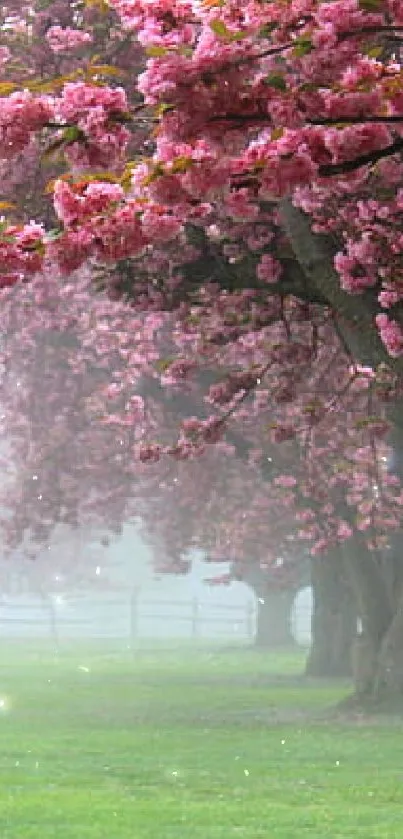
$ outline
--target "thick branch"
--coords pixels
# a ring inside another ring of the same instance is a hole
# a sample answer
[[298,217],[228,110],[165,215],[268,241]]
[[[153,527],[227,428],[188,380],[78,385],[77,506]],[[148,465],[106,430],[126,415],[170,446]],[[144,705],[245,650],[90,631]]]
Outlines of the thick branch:
[[[180,271],[185,278],[186,290],[190,294],[195,292],[207,282],[216,282],[223,290],[238,291],[245,289],[255,290],[263,293],[265,297],[269,295],[279,295],[283,297],[293,295],[307,302],[326,305],[327,301],[320,291],[307,282],[306,277],[298,262],[291,257],[278,260],[283,264],[283,273],[278,283],[268,284],[259,280],[256,274],[256,270],[260,256],[249,254],[238,262],[231,263],[223,256],[221,245],[216,245],[208,239],[204,231],[200,228],[190,228],[189,233],[189,241],[200,250],[200,257],[193,262],[181,266]],[[178,291],[179,296],[183,296],[184,288],[182,284]]]
[[403,115],[393,115],[389,116],[381,115],[372,115],[367,116],[336,117],[328,118],[311,118],[307,120],[308,123],[314,125],[319,125],[332,126],[330,125],[344,126],[354,124],[381,123],[381,124],[398,123],[403,122]]
[[393,155],[403,150],[403,138],[399,138],[387,147],[359,156],[351,160],[333,164],[325,164],[320,166],[318,170],[320,176],[326,177],[335,175],[344,174],[355,171],[362,166],[373,164],[382,159]]
[[[287,199],[281,203],[280,211],[284,226],[296,257],[307,278],[307,282],[316,291],[327,300],[327,305],[334,311],[341,337],[349,353],[359,362],[375,368],[382,364],[395,373],[401,381],[403,374],[403,358],[392,358],[387,352],[380,338],[375,322],[375,316],[379,311],[376,291],[369,290],[365,293],[357,295],[348,294],[341,289],[339,277],[334,267],[335,246],[328,238],[313,233],[308,216],[298,209]],[[389,420],[398,428],[403,428],[403,400],[400,398],[388,405],[387,414]]]
[[283,200],[280,209],[283,223],[296,257],[307,278],[307,282],[321,297],[326,299],[328,305],[335,313],[347,346],[354,358],[375,368],[382,362],[399,375],[403,374],[403,359],[394,359],[389,356],[379,336],[374,319],[379,310],[376,291],[369,290],[365,293],[357,295],[349,294],[341,289],[339,276],[334,266],[335,247],[332,241],[325,237],[312,233],[310,218],[297,208],[288,200]]

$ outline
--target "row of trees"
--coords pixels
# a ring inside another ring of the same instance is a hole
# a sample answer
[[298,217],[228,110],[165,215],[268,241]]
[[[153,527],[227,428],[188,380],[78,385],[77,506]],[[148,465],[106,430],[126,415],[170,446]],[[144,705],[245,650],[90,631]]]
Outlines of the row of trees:
[[[14,463],[4,529],[13,546],[29,532],[39,541],[47,540],[55,521],[77,522],[92,515],[114,529],[129,515],[141,516],[150,538],[171,556],[170,570],[186,569],[185,552],[194,545],[234,558],[234,572],[259,585],[298,577],[296,558],[310,545],[316,602],[316,638],[338,638],[331,651],[340,660],[359,617],[363,629],[357,692],[372,697],[403,693],[403,565],[400,559],[402,414],[402,127],[402,11],[397,0],[343,0],[293,2],[142,0],[71,4],[60,1],[4,7],[1,30],[0,149],[5,178],[1,243],[4,423],[5,458]],[[309,666],[315,671],[331,652],[315,647]]]

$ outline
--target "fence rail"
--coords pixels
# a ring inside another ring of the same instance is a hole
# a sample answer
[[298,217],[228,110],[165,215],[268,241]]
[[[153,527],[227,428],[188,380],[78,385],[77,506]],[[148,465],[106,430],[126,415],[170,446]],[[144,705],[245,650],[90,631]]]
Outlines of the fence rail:
[[[140,589],[96,599],[90,595],[57,597],[0,599],[0,638],[50,638],[55,642],[77,639],[111,639],[133,647],[139,640],[164,639],[230,640],[253,641],[256,632],[257,616],[256,602],[251,597],[240,603],[220,603],[199,597],[177,600],[153,598],[142,593]],[[311,607],[307,601],[294,606],[289,618],[294,639],[305,646],[310,644],[310,627]]]
[[143,597],[136,593],[129,596],[105,600],[66,599],[63,603],[51,598],[41,602],[17,601],[0,602],[0,637],[11,637],[50,638],[56,641],[73,638],[106,638],[121,639],[130,645],[141,639],[161,638],[206,639],[217,637],[227,639],[251,640],[255,632],[255,603],[250,599],[244,604],[215,604],[196,597],[190,600],[160,600]]

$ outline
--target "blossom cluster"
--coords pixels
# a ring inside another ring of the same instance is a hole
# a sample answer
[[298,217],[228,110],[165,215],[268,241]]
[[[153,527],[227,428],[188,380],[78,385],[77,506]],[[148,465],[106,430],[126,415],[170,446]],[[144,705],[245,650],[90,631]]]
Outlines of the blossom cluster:
[[50,27],[45,34],[50,47],[54,53],[60,53],[81,47],[91,42],[92,38],[91,34],[78,29],[73,29],[69,27],[64,28],[55,25]]

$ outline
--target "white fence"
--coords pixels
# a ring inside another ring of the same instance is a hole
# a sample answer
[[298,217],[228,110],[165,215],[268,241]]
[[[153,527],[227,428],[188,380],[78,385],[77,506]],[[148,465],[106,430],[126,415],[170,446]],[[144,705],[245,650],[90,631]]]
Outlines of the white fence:
[[63,598],[59,597],[47,600],[19,599],[0,602],[0,636],[5,637],[51,638],[55,640],[104,638],[125,641],[130,644],[140,639],[163,638],[179,638],[208,639],[215,638],[247,640],[252,639],[255,631],[255,605],[251,600],[244,606],[222,604],[218,605],[205,602],[198,598],[190,600],[153,600],[132,596],[105,599]]
[[[197,597],[176,600],[148,597],[136,592],[100,598],[59,596],[40,599],[24,597],[0,600],[0,638],[51,638],[54,642],[77,639],[107,639],[119,641],[131,645],[140,640],[153,639],[183,639],[251,642],[256,632],[256,604],[252,597],[241,603],[223,603]],[[308,599],[296,603],[290,616],[291,628],[294,636],[299,643],[309,644],[309,632],[311,605]]]

